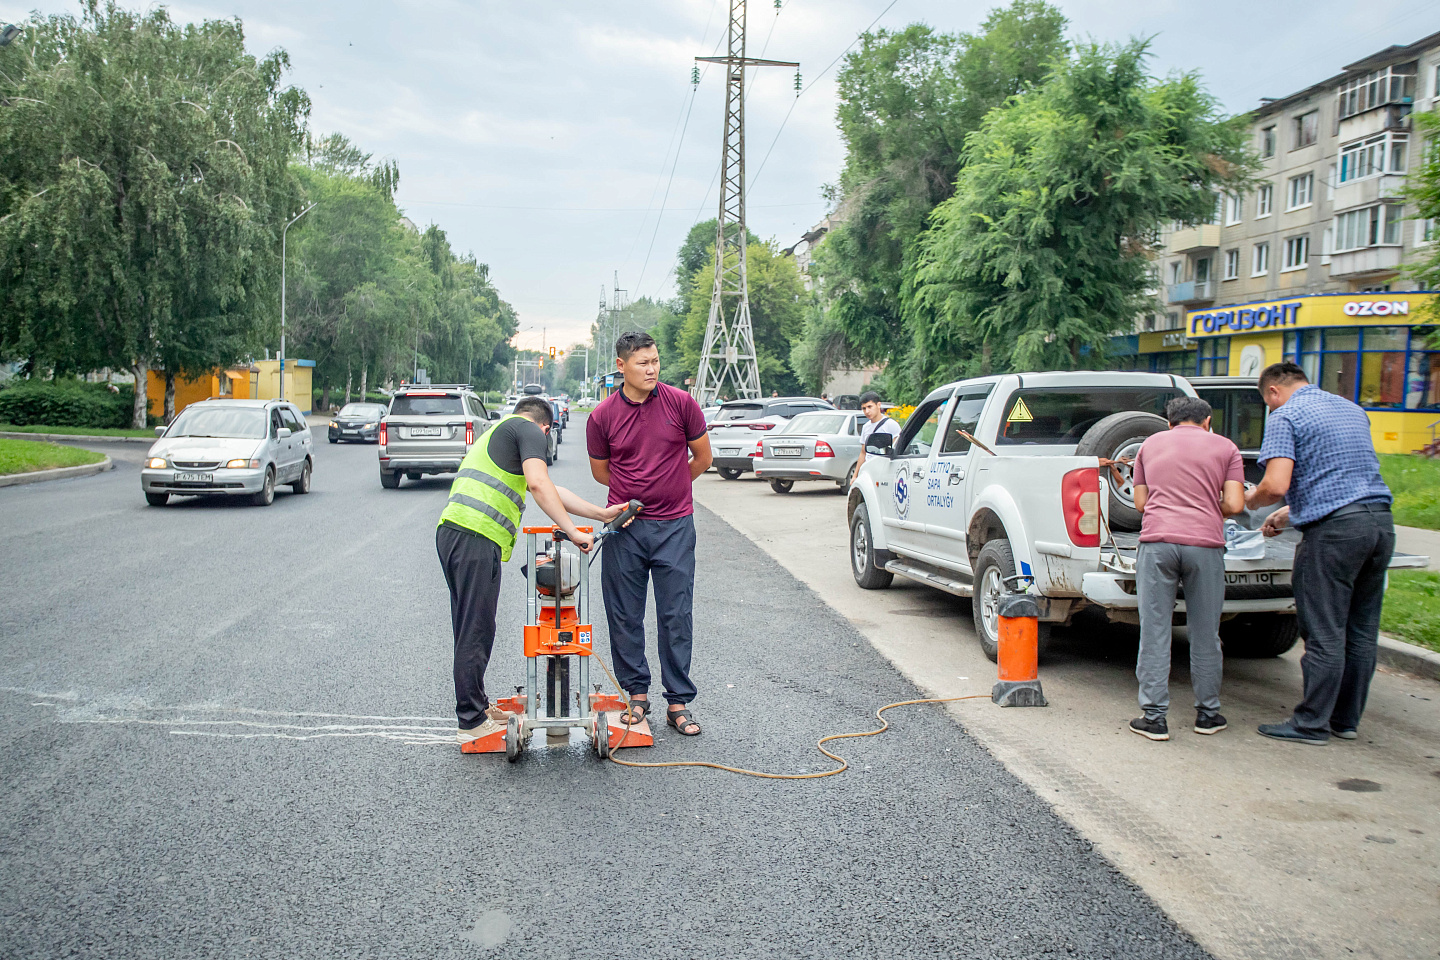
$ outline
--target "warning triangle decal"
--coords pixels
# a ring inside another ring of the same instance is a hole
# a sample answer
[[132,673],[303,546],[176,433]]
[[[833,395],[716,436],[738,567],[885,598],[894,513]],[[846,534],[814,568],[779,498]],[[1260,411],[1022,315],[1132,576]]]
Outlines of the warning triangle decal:
[[1007,423],[1026,422],[1031,422],[1034,418],[1022,398],[1018,398],[1007,418]]

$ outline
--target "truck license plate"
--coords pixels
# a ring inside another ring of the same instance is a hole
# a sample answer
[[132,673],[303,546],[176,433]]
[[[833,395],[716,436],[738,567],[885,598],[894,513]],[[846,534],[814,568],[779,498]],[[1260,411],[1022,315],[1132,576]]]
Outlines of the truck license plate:
[[209,473],[175,473],[175,482],[200,482],[209,483],[213,481],[213,474]]
[[1258,585],[1267,586],[1291,584],[1291,572],[1254,571],[1252,572],[1227,572],[1225,578],[1228,586],[1241,586]]
[[779,457],[798,457],[802,455],[802,448],[798,447],[771,447],[773,455]]
[[441,436],[441,428],[437,427],[413,427],[409,429],[409,434],[412,438],[429,437],[433,437],[437,438]]

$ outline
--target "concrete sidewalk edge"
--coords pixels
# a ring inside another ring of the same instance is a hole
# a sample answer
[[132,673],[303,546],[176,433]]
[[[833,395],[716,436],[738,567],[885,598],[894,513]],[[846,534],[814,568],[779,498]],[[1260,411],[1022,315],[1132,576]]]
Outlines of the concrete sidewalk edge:
[[1379,638],[1378,659],[1381,664],[1432,680],[1440,680],[1440,654],[1419,646],[1394,639],[1382,634]]
[[92,435],[50,434],[0,431],[0,438],[57,442],[61,441],[95,443],[121,442],[144,443],[155,443],[156,436],[140,437]]
[[113,461],[108,455],[103,460],[97,463],[0,476],[0,487],[19,485],[46,481],[88,476],[111,470],[114,466]]

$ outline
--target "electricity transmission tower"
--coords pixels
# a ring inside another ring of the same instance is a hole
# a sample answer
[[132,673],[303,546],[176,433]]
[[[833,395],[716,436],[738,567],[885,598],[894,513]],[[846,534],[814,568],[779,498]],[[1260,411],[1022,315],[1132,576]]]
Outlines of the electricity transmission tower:
[[[746,67],[777,66],[798,67],[798,63],[745,57],[747,0],[730,0],[727,55],[723,57],[695,57],[696,61],[723,64],[726,72],[726,95],[723,133],[718,222],[715,249],[715,275],[706,333],[697,375],[695,396],[702,406],[715,402],[728,380],[734,385],[736,398],[756,398],[762,395],[750,315],[746,253],[748,235],[745,212],[744,80]],[[691,79],[698,84],[698,67]]]

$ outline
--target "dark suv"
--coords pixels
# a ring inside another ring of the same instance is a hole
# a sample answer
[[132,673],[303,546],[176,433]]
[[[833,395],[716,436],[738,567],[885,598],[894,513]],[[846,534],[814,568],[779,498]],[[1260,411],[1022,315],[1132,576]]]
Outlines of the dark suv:
[[379,427],[379,467],[382,486],[388,489],[399,488],[402,475],[416,481],[424,475],[456,472],[472,445],[501,415],[488,411],[469,385],[416,385],[402,388],[392,396],[389,408]]
[[732,480],[753,469],[753,458],[761,455],[760,441],[770,431],[801,413],[835,409],[829,402],[814,397],[786,397],[731,401],[723,404],[708,425],[714,465],[722,479]]

